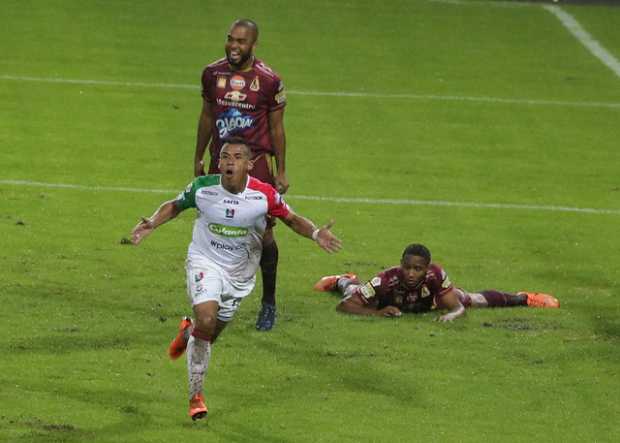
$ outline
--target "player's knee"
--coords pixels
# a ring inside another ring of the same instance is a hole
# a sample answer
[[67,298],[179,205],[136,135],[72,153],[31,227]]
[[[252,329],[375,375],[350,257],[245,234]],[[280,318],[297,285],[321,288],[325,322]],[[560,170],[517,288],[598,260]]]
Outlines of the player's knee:
[[216,330],[217,320],[216,316],[210,313],[204,314],[196,317],[195,322],[194,328],[212,336]]
[[468,307],[470,306],[476,308],[483,308],[488,306],[488,303],[486,299],[482,294],[478,293],[468,293],[467,295],[469,296],[470,302]]
[[351,283],[349,284],[344,288],[343,295],[346,298],[353,296],[360,287],[360,285],[355,282],[351,280]]

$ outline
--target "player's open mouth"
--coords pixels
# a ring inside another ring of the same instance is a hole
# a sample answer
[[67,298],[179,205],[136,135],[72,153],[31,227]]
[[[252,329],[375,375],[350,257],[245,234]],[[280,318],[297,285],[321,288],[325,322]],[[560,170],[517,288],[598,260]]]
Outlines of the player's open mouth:
[[230,168],[226,169],[225,168],[224,174],[228,176],[232,176],[233,174],[233,170]]

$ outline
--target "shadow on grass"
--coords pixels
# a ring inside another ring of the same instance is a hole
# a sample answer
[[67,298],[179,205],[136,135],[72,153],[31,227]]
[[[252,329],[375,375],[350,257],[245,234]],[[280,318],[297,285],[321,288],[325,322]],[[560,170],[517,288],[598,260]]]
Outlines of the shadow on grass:
[[[84,403],[84,409],[92,412],[91,422],[94,427],[88,427],[67,422],[54,422],[36,415],[28,415],[24,414],[15,418],[2,417],[1,423],[14,429],[13,433],[18,434],[14,441],[41,442],[59,441],[66,442],[86,442],[90,440],[101,441],[132,441],[141,439],[144,429],[153,427],[153,417],[147,410],[147,406],[153,399],[145,395],[112,389],[104,390],[100,389],[96,390],[80,389],[75,391],[62,393],[63,397]],[[107,421],[111,420],[115,422],[99,428],[99,423],[103,420]],[[134,440],[131,435],[137,436]],[[106,418],[101,418],[102,413]],[[81,418],[82,423],[86,420]]]
[[603,337],[607,339],[616,340],[620,339],[620,319],[616,316],[611,316],[610,313],[599,313],[592,316],[593,327],[595,334]]
[[[277,341],[273,340],[265,340],[260,343],[261,348],[268,352],[278,356],[286,364],[297,366],[302,372],[314,366],[319,370],[322,378],[321,383],[336,383],[342,389],[361,394],[387,397],[395,404],[409,404],[413,399],[421,405],[422,401],[417,392],[415,385],[403,386],[402,374],[391,370],[383,365],[397,357],[391,356],[389,350],[380,348],[372,349],[367,348],[364,344],[356,343],[345,349],[337,349],[312,339],[311,336],[299,336],[280,331]],[[244,340],[253,341],[257,339],[255,331],[241,330],[238,335],[243,335]],[[410,369],[415,370],[413,361]]]
[[11,355],[20,354],[30,354],[34,353],[59,355],[79,351],[86,351],[112,349],[126,350],[137,345],[135,336],[129,335],[123,337],[115,336],[105,336],[99,337],[83,336],[76,334],[65,334],[51,337],[29,337],[14,341],[0,347],[0,350]]

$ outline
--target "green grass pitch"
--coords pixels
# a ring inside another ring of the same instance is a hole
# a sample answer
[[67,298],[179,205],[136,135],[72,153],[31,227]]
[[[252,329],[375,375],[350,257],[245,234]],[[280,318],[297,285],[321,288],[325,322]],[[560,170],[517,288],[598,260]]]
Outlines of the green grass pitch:
[[[437,1],[147,1],[4,0],[0,24],[0,442],[168,442],[173,441],[272,442],[617,441],[619,432],[620,241],[620,79],[577,41],[554,16],[538,5],[518,7],[495,2]],[[262,30],[257,54],[281,74],[290,93],[285,120],[288,142],[289,204],[319,223],[333,217],[345,249],[329,256],[279,223],[280,258],[277,327],[268,334],[253,330],[260,297],[260,282],[215,346],[206,385],[209,420],[194,425],[186,415],[186,364],[168,360],[165,351],[181,316],[189,312],[184,285],[184,258],[193,218],[189,212],[159,230],[138,248],[118,244],[142,215],[149,215],[161,201],[174,197],[191,179],[196,124],[201,102],[198,86],[202,66],[221,56],[228,23],[241,15],[256,18]],[[351,270],[365,278],[397,262],[404,245],[425,242],[456,284],[469,289],[541,290],[556,294],[563,306],[560,310],[511,309],[470,311],[454,324],[437,324],[431,314],[388,320],[344,316],[335,311],[337,297],[311,292],[312,283],[322,275]],[[567,5],[563,6],[611,53],[620,58],[620,7]],[[455,202],[457,206],[386,204],[384,199]],[[552,207],[585,208],[610,211],[561,211]],[[332,197],[318,202],[302,196]],[[139,192],[147,187],[164,193]]]

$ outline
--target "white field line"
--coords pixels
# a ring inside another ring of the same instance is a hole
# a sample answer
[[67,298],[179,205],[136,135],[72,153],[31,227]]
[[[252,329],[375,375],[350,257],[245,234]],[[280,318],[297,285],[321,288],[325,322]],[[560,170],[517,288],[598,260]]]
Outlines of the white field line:
[[513,8],[526,7],[539,6],[534,3],[523,2],[507,1],[491,1],[461,0],[428,0],[429,2],[434,3],[438,3],[454,5],[476,6],[493,7],[500,7]]
[[620,78],[620,61],[611,53],[600,44],[591,34],[587,32],[571,14],[563,10],[560,6],[547,4],[541,5],[535,3],[495,1],[496,2],[483,1],[443,0],[427,0],[433,3],[440,3],[453,5],[466,6],[501,7],[537,7],[541,6],[546,10],[558,18],[563,26],[592,54],[608,67]]
[[[571,101],[544,100],[534,99],[508,98],[481,96],[462,96],[402,93],[398,94],[372,93],[374,92],[319,91],[287,90],[287,94],[296,96],[352,97],[414,100],[447,101],[454,101],[478,103],[510,104],[519,105],[549,106],[570,107],[603,108],[620,109],[620,103],[609,102]],[[77,79],[45,77],[19,76],[4,74],[0,76],[0,80],[68,84],[92,86],[138,87],[162,89],[182,89],[199,91],[199,86],[189,84],[132,82],[85,79]]]
[[609,68],[620,78],[620,63],[617,58],[601,45],[592,35],[587,32],[573,16],[558,6],[554,5],[543,5],[543,8],[551,13],[559,19],[562,24],[583,46]]
[[[551,205],[518,204],[502,203],[460,202],[437,200],[389,199],[350,197],[341,197],[294,195],[287,194],[286,198],[290,200],[298,200],[317,201],[335,203],[343,203],[377,205],[420,206],[449,207],[485,209],[507,209],[537,211],[564,212],[575,213],[620,215],[620,209],[582,208]],[[6,180],[0,180],[0,185],[26,186],[53,189],[66,189],[96,192],[121,192],[167,194],[173,196],[178,194],[180,190],[157,189],[125,187],[89,186],[76,184],[50,183],[22,180]]]

